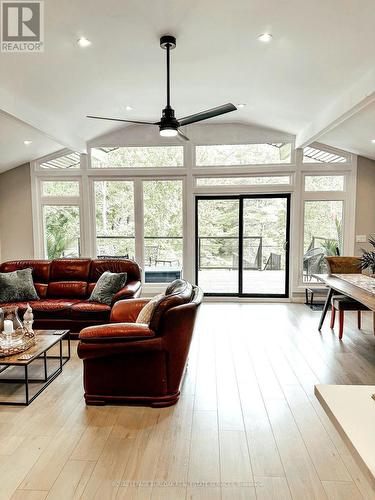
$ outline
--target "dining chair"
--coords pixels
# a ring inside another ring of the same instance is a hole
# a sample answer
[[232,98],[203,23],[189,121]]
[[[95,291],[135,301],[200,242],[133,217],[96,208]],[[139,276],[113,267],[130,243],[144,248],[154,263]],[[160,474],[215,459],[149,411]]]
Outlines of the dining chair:
[[[369,311],[369,308],[352,298],[341,294],[333,294],[331,305],[332,303],[330,328],[334,329],[337,310],[339,314],[339,339],[342,339],[343,335],[345,311],[357,311],[357,321],[358,329],[361,329],[362,323],[362,311]],[[327,263],[330,274],[356,274],[361,273],[360,264],[360,259],[357,257],[331,256],[333,257],[326,257],[325,259]],[[375,321],[374,323],[374,335],[375,333]]]

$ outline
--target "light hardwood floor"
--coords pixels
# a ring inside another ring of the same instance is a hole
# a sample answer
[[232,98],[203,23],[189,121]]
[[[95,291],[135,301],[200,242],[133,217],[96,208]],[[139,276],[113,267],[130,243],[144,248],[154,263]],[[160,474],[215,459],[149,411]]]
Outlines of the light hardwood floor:
[[300,304],[203,304],[201,311],[180,402],[174,407],[163,409],[118,406],[86,407],[82,399],[81,362],[76,356],[64,367],[64,371],[29,408],[0,407],[0,499],[145,499],[149,500],[212,499],[333,499],[338,500],[375,499],[375,495],[313,394],[315,383],[375,384],[375,338],[371,333],[370,318],[366,318],[362,333],[355,328],[355,315],[348,314],[343,343],[328,329],[328,318],[321,336],[317,330],[319,314]]

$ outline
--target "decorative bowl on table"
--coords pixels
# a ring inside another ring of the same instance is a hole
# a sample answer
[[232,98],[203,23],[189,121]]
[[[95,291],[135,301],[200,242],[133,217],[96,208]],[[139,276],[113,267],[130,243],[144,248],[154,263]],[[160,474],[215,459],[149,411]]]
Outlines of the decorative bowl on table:
[[35,338],[34,334],[31,335],[23,325],[18,314],[18,307],[14,308],[0,308],[0,357],[8,356],[22,352],[31,347],[35,344]]

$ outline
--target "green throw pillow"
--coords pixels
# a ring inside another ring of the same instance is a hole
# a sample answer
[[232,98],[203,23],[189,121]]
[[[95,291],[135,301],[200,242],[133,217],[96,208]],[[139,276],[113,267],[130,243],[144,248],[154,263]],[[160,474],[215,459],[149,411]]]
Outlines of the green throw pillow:
[[29,268],[6,273],[0,273],[0,303],[39,300],[34,284],[32,276],[32,269]]
[[118,292],[125,286],[127,278],[127,273],[113,273],[106,270],[100,277],[97,282],[90,296],[89,301],[97,302],[105,304],[111,306],[114,295]]

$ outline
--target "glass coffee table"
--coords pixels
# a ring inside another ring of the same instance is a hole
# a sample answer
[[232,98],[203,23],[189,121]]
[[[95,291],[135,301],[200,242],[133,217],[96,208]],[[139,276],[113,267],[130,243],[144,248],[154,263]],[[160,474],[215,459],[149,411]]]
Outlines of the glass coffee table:
[[[70,330],[35,330],[36,338],[36,345],[21,353],[10,356],[0,358],[0,405],[10,405],[27,406],[61,373],[64,365],[70,358]],[[24,385],[24,398],[15,400],[10,399],[10,394],[3,395],[7,391],[2,391],[6,384],[9,388],[9,384]],[[42,372],[42,377],[30,377],[30,369],[34,369],[35,365],[39,365],[38,372]],[[54,346],[58,346],[58,354],[47,354]],[[30,385],[35,385],[38,384],[36,391],[31,396],[30,389]],[[23,372],[23,376],[19,377],[13,377],[13,371]],[[54,360],[55,365],[51,372],[48,361]],[[67,343],[66,353],[63,352],[63,340]]]

